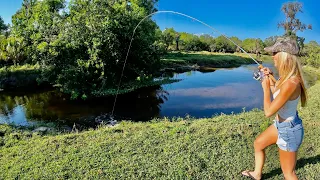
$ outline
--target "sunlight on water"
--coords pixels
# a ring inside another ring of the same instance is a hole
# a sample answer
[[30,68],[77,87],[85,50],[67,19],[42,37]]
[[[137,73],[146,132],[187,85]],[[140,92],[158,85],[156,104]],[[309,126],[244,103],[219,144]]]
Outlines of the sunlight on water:
[[248,65],[237,68],[231,69],[219,69],[214,72],[210,73],[192,72],[191,77],[185,73],[178,75],[177,77],[185,80],[176,83],[164,86],[164,89],[170,94],[169,99],[162,107],[161,112],[161,116],[185,116],[186,114],[197,117],[210,117],[213,115],[221,113],[232,113],[241,112],[245,107],[248,111],[253,108],[262,108],[262,92],[261,83],[253,79],[252,76],[253,71],[257,67],[253,65]]

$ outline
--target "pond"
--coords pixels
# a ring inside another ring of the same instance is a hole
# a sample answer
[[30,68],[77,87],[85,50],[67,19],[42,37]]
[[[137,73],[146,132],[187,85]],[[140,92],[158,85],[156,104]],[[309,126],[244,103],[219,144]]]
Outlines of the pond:
[[[237,68],[223,68],[208,72],[193,71],[174,74],[174,78],[181,79],[181,81],[161,86],[144,88],[134,92],[118,96],[114,114],[117,120],[147,121],[153,118],[160,117],[184,117],[188,115],[192,117],[211,117],[221,113],[228,114],[251,110],[254,108],[263,108],[263,96],[261,83],[253,79],[252,73],[257,69],[257,65],[253,64],[249,65],[244,65]],[[14,123],[18,125],[26,125],[41,122],[52,122],[59,126],[64,125],[71,126],[75,123],[85,127],[93,127],[97,125],[96,117],[99,117],[112,111],[114,101],[114,97],[99,98],[84,102],[67,100],[64,96],[57,92],[50,90],[47,90],[38,92],[0,93],[0,123]],[[275,70],[271,63],[265,63],[264,66]]]

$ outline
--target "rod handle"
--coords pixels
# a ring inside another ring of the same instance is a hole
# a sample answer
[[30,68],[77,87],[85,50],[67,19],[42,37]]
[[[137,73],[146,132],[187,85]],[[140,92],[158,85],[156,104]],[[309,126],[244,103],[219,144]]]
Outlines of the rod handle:
[[[273,75],[269,74],[269,78],[275,83],[277,81],[274,77]],[[258,69],[259,67],[259,71],[260,70],[265,67],[261,66],[263,65],[259,65]]]

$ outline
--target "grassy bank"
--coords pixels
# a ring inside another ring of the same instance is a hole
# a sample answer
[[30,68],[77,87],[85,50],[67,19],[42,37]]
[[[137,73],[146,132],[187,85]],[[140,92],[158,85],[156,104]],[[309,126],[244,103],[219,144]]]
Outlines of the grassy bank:
[[[96,130],[92,130],[75,134],[47,135],[43,136],[26,130],[19,130],[0,124],[0,170],[1,168],[0,179],[95,179],[99,178],[108,179],[182,179],[190,178],[195,179],[241,179],[240,172],[245,169],[250,169],[254,168],[253,142],[257,135],[272,123],[272,118],[266,119],[260,109],[235,115],[221,115],[213,118],[201,119],[188,118],[172,120],[164,119],[151,122],[141,123],[121,122],[118,126],[111,128],[103,126]],[[320,179],[320,142],[319,137],[320,115],[317,111],[320,107],[320,82],[317,82],[309,91],[310,99],[307,107],[298,110],[303,120],[305,129],[305,138],[298,155],[297,174],[302,179]],[[274,145],[266,149],[267,158],[264,170],[264,179],[283,179],[280,167],[277,147]],[[309,71],[316,72],[316,68]]]
[[[206,67],[222,68],[237,67],[243,64],[250,64],[255,62],[250,58],[250,56],[249,55],[242,53],[233,53],[235,54],[227,53],[214,53],[208,52],[202,51],[204,52],[175,52],[169,53],[163,57],[162,61],[165,67],[187,66],[190,66],[196,64],[199,66]],[[259,61],[269,59],[271,59],[270,55],[269,57],[264,55]],[[249,54],[254,58],[256,58],[254,54]]]
[[309,66],[304,66],[303,69],[304,74],[306,75],[308,76],[306,77],[310,77],[305,79],[308,81],[309,86],[314,84],[313,82],[320,79],[320,69],[311,67]]

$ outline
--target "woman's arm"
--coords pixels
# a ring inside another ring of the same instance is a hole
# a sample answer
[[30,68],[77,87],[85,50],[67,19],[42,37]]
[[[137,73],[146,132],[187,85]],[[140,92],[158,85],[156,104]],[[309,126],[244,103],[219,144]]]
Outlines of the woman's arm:
[[264,95],[264,110],[266,117],[270,117],[276,113],[279,109],[283,107],[283,106],[290,98],[295,91],[298,85],[295,83],[291,81],[288,81],[283,84],[281,88],[280,92],[275,99],[271,102],[270,82],[270,80],[267,76],[263,81],[262,83]]
[[273,95],[273,93],[274,93],[276,88],[275,87],[276,82],[274,82],[274,81],[270,79],[270,89]]

